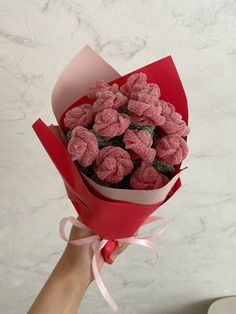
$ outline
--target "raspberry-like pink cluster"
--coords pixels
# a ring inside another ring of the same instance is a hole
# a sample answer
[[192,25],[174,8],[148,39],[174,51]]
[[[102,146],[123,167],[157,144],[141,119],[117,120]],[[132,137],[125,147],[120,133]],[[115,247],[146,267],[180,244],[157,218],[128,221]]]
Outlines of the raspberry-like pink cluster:
[[90,167],[100,183],[113,185],[121,182],[127,176],[129,183],[129,188],[146,190],[162,188],[169,181],[168,177],[156,170],[155,161],[165,162],[171,166],[180,164],[186,157],[188,153],[188,148],[186,142],[186,137],[189,133],[189,129],[180,113],[176,112],[175,106],[162,99],[160,89],[157,84],[149,82],[146,73],[136,73],[129,76],[126,82],[120,86],[116,83],[111,85],[101,80],[88,90],[87,94],[89,101],[67,111],[64,120],[65,129],[71,133],[67,148],[73,160],[83,167]]

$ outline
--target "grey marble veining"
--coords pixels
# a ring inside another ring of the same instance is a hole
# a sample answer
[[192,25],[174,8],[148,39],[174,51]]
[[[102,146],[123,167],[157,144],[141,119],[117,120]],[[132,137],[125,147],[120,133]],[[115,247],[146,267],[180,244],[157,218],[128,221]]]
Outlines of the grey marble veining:
[[[1,139],[0,172],[1,205],[0,210],[0,313],[9,314],[25,313],[43,283],[52,269],[64,248],[64,244],[58,235],[58,224],[61,217],[75,213],[65,194],[60,177],[31,129],[31,123],[40,116],[47,122],[55,121],[51,109],[50,100],[52,88],[58,75],[65,65],[85,44],[89,44],[122,74],[170,54],[174,59],[185,87],[189,102],[191,133],[189,138],[190,154],[184,164],[190,168],[182,175],[183,187],[173,198],[160,209],[160,213],[170,218],[169,229],[157,240],[161,253],[161,259],[158,263],[150,251],[131,246],[112,267],[106,266],[102,273],[105,283],[119,305],[119,314],[204,314],[212,300],[222,296],[236,295],[236,210],[236,147],[235,143],[236,125],[236,78],[236,4],[234,0],[167,1],[143,0],[102,0],[98,1],[62,0],[28,1],[0,0],[0,135]],[[87,293],[81,308],[81,313],[111,313],[94,283]]]

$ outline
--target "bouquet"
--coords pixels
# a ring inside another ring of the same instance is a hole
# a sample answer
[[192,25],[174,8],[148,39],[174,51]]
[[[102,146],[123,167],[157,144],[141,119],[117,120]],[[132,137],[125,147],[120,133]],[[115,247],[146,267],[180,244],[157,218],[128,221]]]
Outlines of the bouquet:
[[92,263],[94,276],[103,295],[114,311],[118,308],[105,287],[97,270],[96,261],[96,255],[101,251],[104,259],[107,263],[112,264],[110,255],[119,243],[132,243],[142,245],[156,250],[155,244],[149,240],[156,235],[160,234],[160,231],[144,237],[134,236],[142,225],[164,218],[160,216],[151,216],[152,213],[171,197],[180,187],[181,164],[188,154],[186,140],[189,133],[187,101],[181,82],[171,57],[164,58],[126,75],[121,76],[98,55],[87,45],[67,66],[59,78],[53,90],[52,101],[53,110],[58,122],[58,126],[52,125],[48,127],[40,118],[33,125],[34,130],[60,173],[64,182],[67,193],[79,216],[79,221],[70,217],[61,219],[60,229],[62,237],[67,240],[64,231],[64,225],[68,220],[81,228],[92,230],[97,236],[75,241],[78,246],[95,240],[94,255]]

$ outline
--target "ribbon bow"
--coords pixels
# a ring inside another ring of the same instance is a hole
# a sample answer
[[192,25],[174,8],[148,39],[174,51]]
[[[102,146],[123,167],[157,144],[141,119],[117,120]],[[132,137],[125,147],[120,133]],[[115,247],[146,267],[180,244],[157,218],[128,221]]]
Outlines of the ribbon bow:
[[[114,312],[116,312],[118,308],[117,304],[116,304],[106,288],[100,275],[97,264],[97,256],[101,251],[108,241],[107,239],[103,239],[98,235],[92,235],[88,237],[82,239],[72,240],[71,241],[66,237],[65,232],[65,226],[68,221],[73,225],[84,230],[93,231],[79,220],[71,216],[62,218],[60,225],[60,235],[62,239],[71,244],[76,246],[80,246],[86,244],[93,243],[98,244],[93,246],[92,269],[95,280],[101,293]],[[114,239],[119,243],[137,244],[138,245],[147,247],[155,252],[158,259],[160,256],[156,244],[150,240],[158,236],[165,231],[168,225],[167,226],[167,222],[160,230],[146,235],[140,236],[133,236],[124,238]],[[150,216],[144,223],[144,225],[159,220],[167,221],[166,217],[158,216]]]

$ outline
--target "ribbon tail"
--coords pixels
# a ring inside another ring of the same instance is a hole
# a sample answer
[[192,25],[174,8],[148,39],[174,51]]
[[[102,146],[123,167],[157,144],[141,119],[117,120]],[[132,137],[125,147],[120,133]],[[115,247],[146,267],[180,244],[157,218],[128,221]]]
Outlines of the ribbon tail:
[[165,217],[161,216],[149,216],[145,221],[143,224],[144,225],[151,223],[155,221],[162,220],[166,221],[169,220]]
[[66,237],[65,232],[65,226],[68,221],[72,223],[71,224],[78,228],[85,230],[90,230],[90,229],[78,220],[73,217],[69,217],[62,218],[61,222],[60,220],[59,232],[62,239],[67,242],[73,245],[80,246],[86,244],[91,243],[95,241],[100,239],[101,238],[97,235],[92,235],[88,237],[81,239],[74,240],[70,240]]
[[129,238],[125,238],[119,239],[119,242],[127,243],[132,244],[134,244],[146,247],[154,251],[158,260],[160,257],[160,253],[158,251],[157,247],[155,243],[149,240],[144,238],[131,237]]
[[[143,225],[146,225],[151,223],[155,221],[161,220],[166,222],[164,226],[159,230],[147,235],[140,237],[144,239],[147,238],[151,239],[152,238],[157,237],[163,233],[168,227],[168,219],[166,217],[160,216],[151,216],[149,217],[148,217],[146,221],[145,221]],[[136,238],[138,238],[137,236]]]
[[101,240],[97,250],[94,250],[94,254],[92,260],[92,268],[95,280],[101,293],[114,312],[116,312],[118,308],[117,304],[115,302],[109,293],[104,284],[100,275],[97,264],[97,253],[106,245],[107,241],[108,240]]

